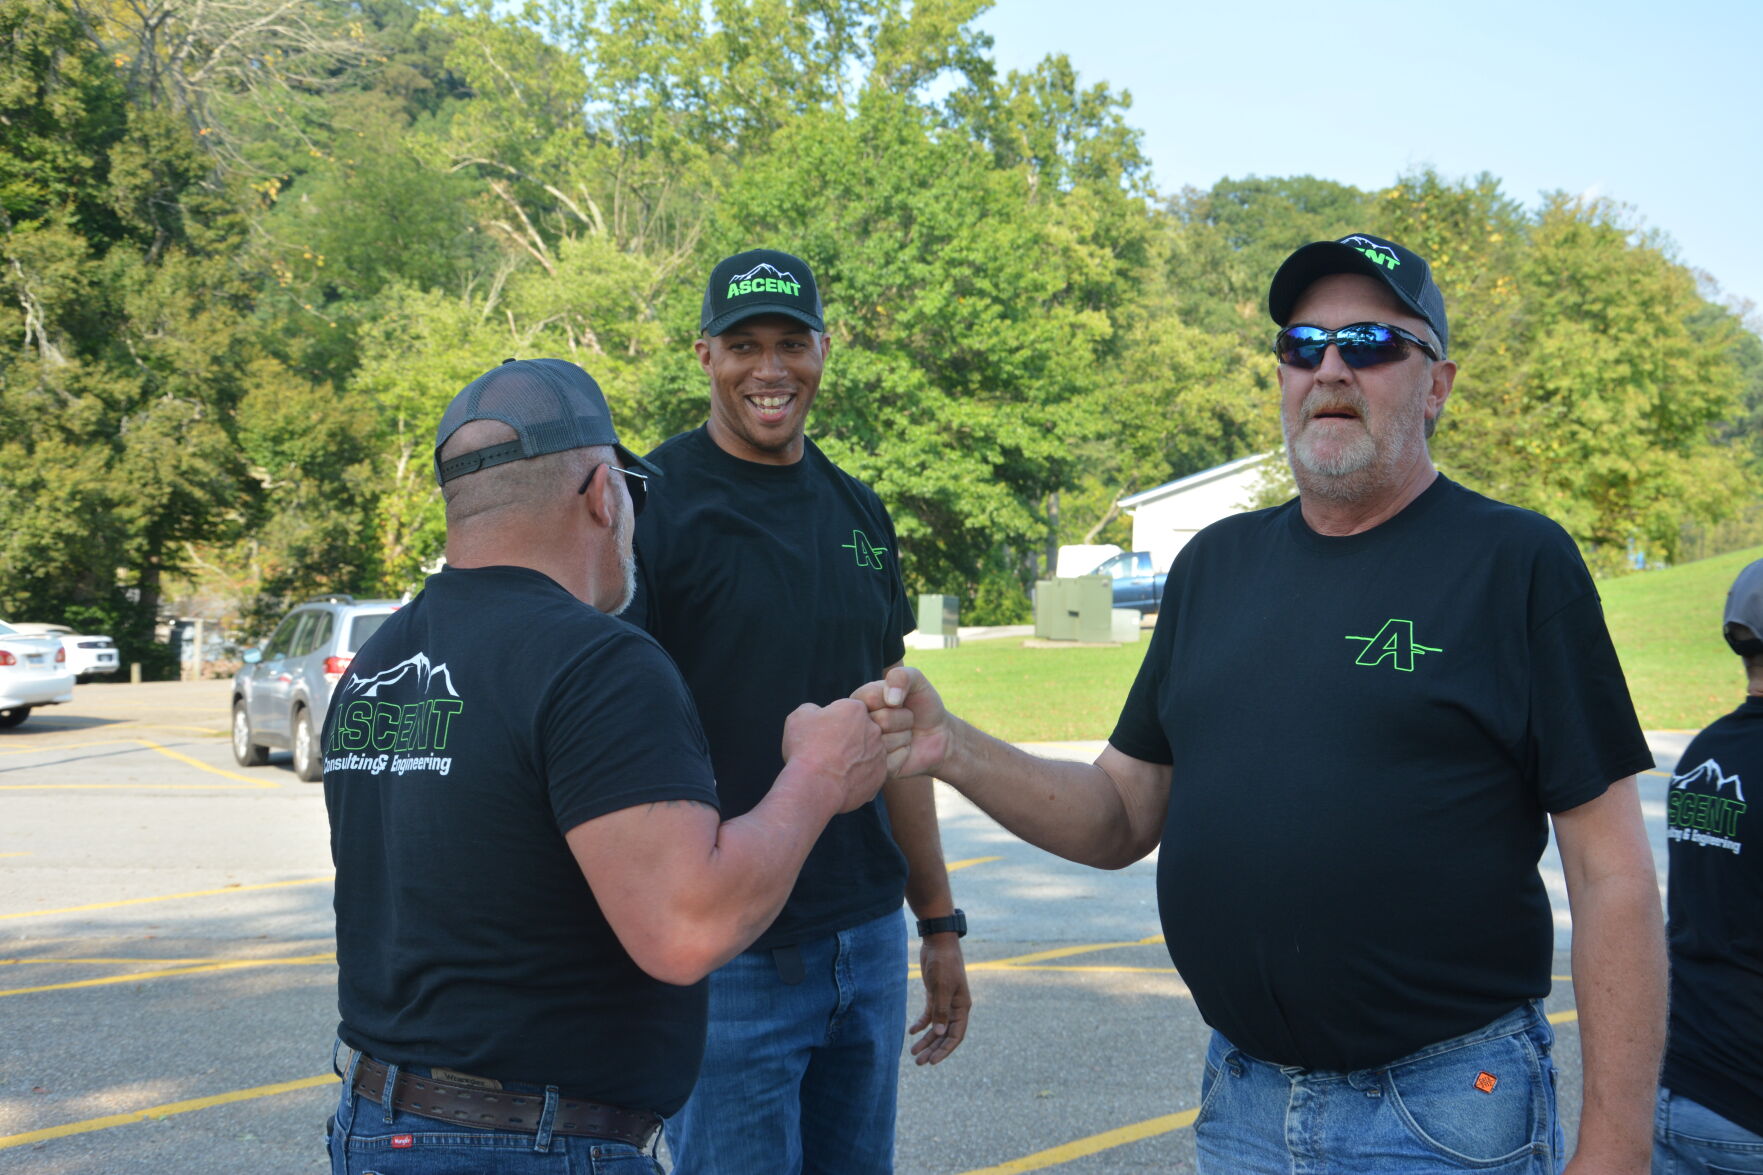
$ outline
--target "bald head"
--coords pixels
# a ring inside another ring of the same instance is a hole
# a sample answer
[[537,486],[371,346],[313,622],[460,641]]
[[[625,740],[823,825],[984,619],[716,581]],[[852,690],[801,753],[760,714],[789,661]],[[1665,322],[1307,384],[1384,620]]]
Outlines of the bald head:
[[[509,510],[530,516],[564,504],[595,464],[613,460],[611,446],[590,446],[503,463],[449,480],[442,488],[449,531],[474,526],[489,518],[500,526]],[[517,440],[515,430],[499,421],[481,420],[465,424],[453,433],[441,450],[441,461],[479,449]]]

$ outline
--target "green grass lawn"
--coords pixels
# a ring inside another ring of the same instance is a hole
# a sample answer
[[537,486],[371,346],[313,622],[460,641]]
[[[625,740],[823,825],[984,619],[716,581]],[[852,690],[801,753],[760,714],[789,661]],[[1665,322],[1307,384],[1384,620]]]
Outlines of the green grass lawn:
[[[1697,729],[1736,706],[1745,694],[1742,667],[1720,637],[1721,612],[1727,591],[1741,567],[1763,555],[1762,546],[1679,566],[1601,581],[1599,587],[1609,623],[1644,729]],[[950,709],[992,734],[1013,742],[1105,739],[1110,732],[1149,642],[1148,629],[1139,643],[1110,648],[1024,648],[1021,639],[970,641],[953,650],[908,651],[906,662],[921,668],[939,689]]]
[[1011,742],[1104,739],[1109,735],[1148,645],[1151,632],[1147,628],[1139,642],[1115,647],[1025,648],[1021,637],[966,642],[951,650],[907,650],[906,663],[920,668],[937,688],[949,709],[987,732]]
[[1724,601],[1734,578],[1745,565],[1763,556],[1763,547],[1754,547],[1675,567],[1604,580],[1598,585],[1614,640],[1643,726],[1648,729],[1697,729],[1737,706],[1744,697],[1745,680],[1740,660],[1727,647],[1720,634]]

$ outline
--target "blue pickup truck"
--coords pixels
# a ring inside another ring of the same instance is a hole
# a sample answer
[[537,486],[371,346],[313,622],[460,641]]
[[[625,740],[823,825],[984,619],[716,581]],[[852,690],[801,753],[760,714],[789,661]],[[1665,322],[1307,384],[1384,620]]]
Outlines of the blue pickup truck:
[[1151,553],[1147,551],[1121,552],[1100,565],[1089,574],[1107,576],[1112,579],[1113,607],[1135,609],[1142,614],[1158,611],[1165,584],[1165,573],[1154,570]]

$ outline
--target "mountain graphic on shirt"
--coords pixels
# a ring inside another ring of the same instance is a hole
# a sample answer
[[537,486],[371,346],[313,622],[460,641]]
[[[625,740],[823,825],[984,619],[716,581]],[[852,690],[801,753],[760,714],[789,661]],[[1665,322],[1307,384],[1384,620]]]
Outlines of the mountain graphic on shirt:
[[1674,775],[1670,786],[1675,789],[1688,789],[1692,783],[1704,785],[1699,791],[1710,785],[1713,794],[1720,794],[1728,783],[1732,784],[1737,800],[1745,802],[1741,778],[1737,775],[1726,775],[1715,760],[1709,759],[1690,771]]
[[450,673],[445,663],[432,666],[426,654],[420,652],[400,663],[371,677],[355,679],[349,683],[347,694],[365,697],[379,697],[382,686],[390,686],[412,676],[424,694],[434,693],[437,680],[448,695],[459,697],[451,682]]

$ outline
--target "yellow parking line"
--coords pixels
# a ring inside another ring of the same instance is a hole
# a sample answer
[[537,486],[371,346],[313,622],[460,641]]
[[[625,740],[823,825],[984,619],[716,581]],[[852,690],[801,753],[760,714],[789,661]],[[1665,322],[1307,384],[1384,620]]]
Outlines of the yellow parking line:
[[0,852],[0,857],[20,857],[33,854],[27,851],[18,851],[14,852]]
[[1191,1109],[1107,1131],[1028,1155],[1002,1164],[969,1171],[964,1175],[1015,1175],[1058,1165],[1123,1145],[1175,1131],[1192,1125],[1197,1116],[1197,1109]]
[[1107,973],[1126,973],[1177,974],[1177,970],[1172,966],[1161,967],[1093,965],[1013,965],[1005,968],[993,968],[999,970],[1029,972],[1061,972],[1102,974]]
[[998,856],[985,856],[960,860],[946,865],[946,871],[950,873],[971,866],[1003,859]]
[[128,983],[175,976],[245,969],[285,964],[300,965],[336,962],[334,953],[299,959],[267,960],[239,960],[165,969],[146,972],[133,972],[97,978],[5,990],[0,990],[0,997]]
[[137,741],[130,739],[107,739],[98,741],[57,744],[46,744],[22,747],[0,749],[0,754],[7,755],[36,754],[46,752],[118,745],[123,743]]
[[256,1087],[213,1096],[170,1103],[141,1110],[80,1121],[29,1132],[0,1137],[0,1149],[21,1146],[204,1109],[337,1083],[339,1079],[330,1073],[298,1080]]
[[1000,959],[968,963],[966,970],[992,970],[1003,969],[1026,963],[1030,963],[1125,947],[1160,944],[1165,940],[1160,934],[1132,941],[1080,945],[1053,949]]
[[1564,1011],[1548,1014],[1546,1018],[1551,1025],[1558,1025],[1577,1021],[1577,1009],[1571,1009]]
[[[41,748],[45,750],[60,749],[79,749],[96,746],[135,744],[156,752],[202,771],[228,779],[240,781],[258,788],[276,788],[282,785],[277,779],[258,776],[249,776],[207,764],[150,740],[131,738],[59,748]],[[182,790],[215,788],[222,785],[166,784],[139,782],[119,784],[64,783],[60,784],[0,784],[0,790],[99,790],[129,788],[173,789]]]
[[248,885],[233,885],[215,889],[97,903],[45,910],[0,914],[0,920],[45,916],[205,896],[215,896],[256,890],[327,883],[334,881],[334,874],[321,877]]
[[159,967],[248,962],[254,964],[294,964],[317,960],[334,960],[335,952],[328,952],[321,955],[256,959],[242,959],[218,957],[162,958],[120,957],[54,957],[28,958],[0,958],[0,966],[13,965],[150,965]]
[[274,787],[279,786],[275,780],[243,775],[238,773],[209,765],[148,740],[134,740],[151,749],[201,770],[226,778],[238,780],[261,787]]

